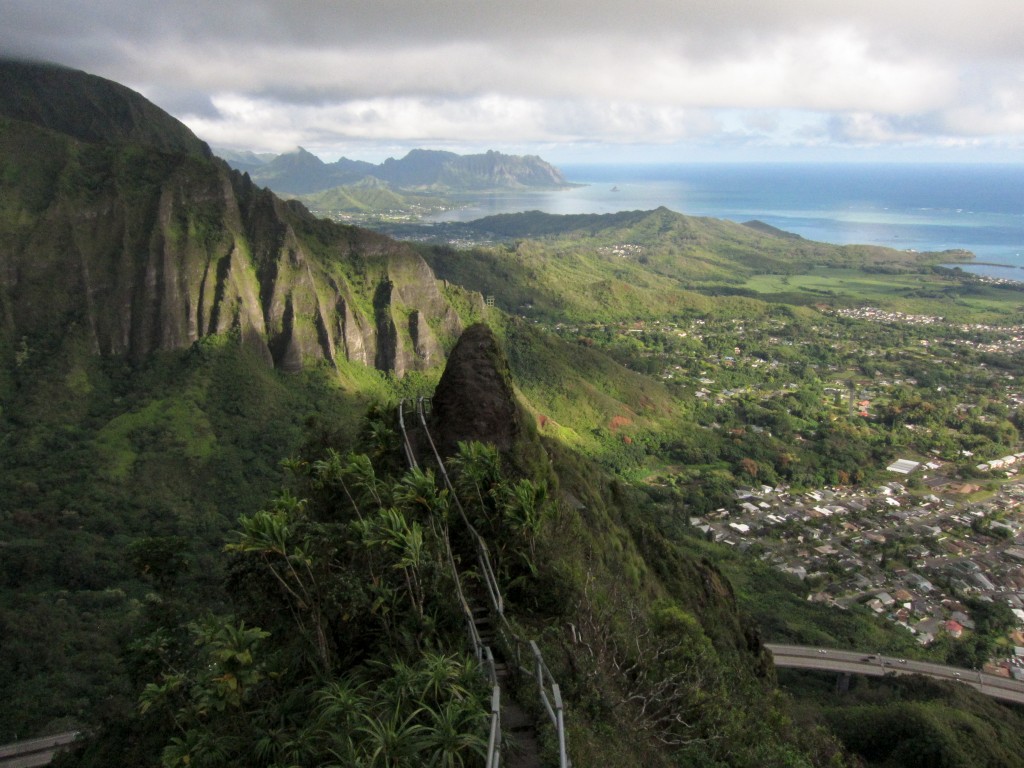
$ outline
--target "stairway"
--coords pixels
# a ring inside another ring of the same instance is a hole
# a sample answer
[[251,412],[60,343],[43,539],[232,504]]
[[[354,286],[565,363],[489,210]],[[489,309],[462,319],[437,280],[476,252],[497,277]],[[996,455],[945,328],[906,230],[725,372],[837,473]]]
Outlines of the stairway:
[[501,689],[501,717],[503,746],[501,765],[505,768],[541,768],[540,751],[535,725],[533,720],[511,695],[511,673],[508,663],[496,643],[496,632],[490,611],[476,607],[473,611],[473,621],[483,645],[491,649],[495,660],[495,674],[497,682]]

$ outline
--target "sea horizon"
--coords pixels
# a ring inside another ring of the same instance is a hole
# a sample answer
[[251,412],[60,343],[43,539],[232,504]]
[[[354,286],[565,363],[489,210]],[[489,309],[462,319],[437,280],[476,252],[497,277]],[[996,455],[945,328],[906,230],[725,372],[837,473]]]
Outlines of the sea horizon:
[[1024,163],[957,163],[781,162],[748,163],[700,162],[650,164],[574,164],[559,167],[573,187],[556,191],[495,193],[465,207],[431,218],[435,221],[466,221],[494,214],[538,210],[554,214],[613,213],[624,210],[651,210],[663,206],[679,213],[745,222],[754,219],[812,240],[840,244],[868,244],[915,251],[968,250],[975,254],[976,263],[961,265],[975,273],[1024,281]]

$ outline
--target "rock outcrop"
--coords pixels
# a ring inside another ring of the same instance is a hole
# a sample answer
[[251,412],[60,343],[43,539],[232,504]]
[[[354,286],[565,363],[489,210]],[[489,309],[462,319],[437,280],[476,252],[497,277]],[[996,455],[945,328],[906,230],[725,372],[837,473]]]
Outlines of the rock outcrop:
[[432,431],[442,456],[454,455],[459,441],[477,441],[494,444],[502,453],[508,454],[522,437],[524,428],[512,386],[508,363],[491,329],[483,324],[474,324],[463,332],[451,353],[432,400]]
[[[443,362],[442,339],[456,337],[462,328],[431,270],[410,247],[375,233],[316,219],[300,205],[283,201],[216,159],[180,123],[121,86],[72,70],[17,64],[18,80],[10,78],[7,65],[0,70],[0,205],[0,334],[10,339],[83,334],[96,353],[140,359],[158,350],[182,348],[213,334],[235,333],[279,369],[296,370],[309,360],[356,361],[398,374]],[[47,101],[59,94],[63,104],[81,104],[89,123],[81,128]]]
[[[514,390],[508,359],[502,344],[488,325],[478,323],[470,326],[462,333],[451,352],[432,398],[429,419],[430,434],[439,453],[446,458],[457,454],[459,442],[478,442],[493,445],[499,453],[502,463],[511,476],[527,477],[553,488],[557,485],[549,457],[536,430],[535,422],[519,401]],[[416,454],[429,457],[431,449],[421,431],[414,428],[412,437]]]

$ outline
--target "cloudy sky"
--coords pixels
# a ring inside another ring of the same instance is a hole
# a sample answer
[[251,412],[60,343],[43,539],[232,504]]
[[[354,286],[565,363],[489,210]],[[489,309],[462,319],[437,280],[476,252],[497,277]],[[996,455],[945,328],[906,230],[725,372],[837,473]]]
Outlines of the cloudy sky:
[[1024,3],[1012,0],[438,0],[0,0],[0,54],[59,62],[122,82],[173,113],[213,146],[279,152],[301,145],[328,160],[343,156],[377,162],[416,147],[535,153],[557,162],[592,161],[775,159],[995,160],[1024,162]]

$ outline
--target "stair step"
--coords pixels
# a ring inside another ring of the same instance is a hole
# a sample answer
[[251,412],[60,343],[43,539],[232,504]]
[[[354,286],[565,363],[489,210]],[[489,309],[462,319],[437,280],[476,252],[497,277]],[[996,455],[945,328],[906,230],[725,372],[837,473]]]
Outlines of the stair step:
[[507,702],[503,705],[502,712],[502,726],[504,731],[520,733],[534,731],[535,727],[533,721],[522,709],[515,704]]

